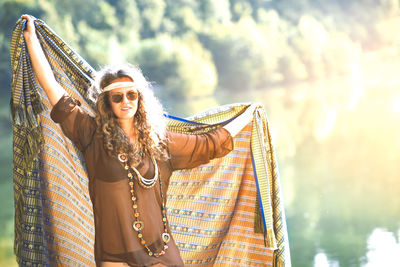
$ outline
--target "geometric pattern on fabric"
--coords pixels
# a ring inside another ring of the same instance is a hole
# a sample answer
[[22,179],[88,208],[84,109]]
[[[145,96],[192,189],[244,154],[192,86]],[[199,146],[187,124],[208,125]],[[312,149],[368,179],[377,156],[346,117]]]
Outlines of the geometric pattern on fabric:
[[[280,193],[279,176],[275,156],[264,108],[260,105],[253,104],[256,108],[255,116],[252,124],[247,125],[234,139],[234,150],[224,157],[215,159],[209,163],[190,170],[177,171],[171,176],[167,203],[169,220],[173,234],[186,265],[201,266],[291,266],[290,259],[284,211]],[[249,106],[245,104],[232,104],[211,109],[184,120],[177,118],[171,118],[169,125],[171,130],[183,133],[192,134],[202,133],[226,123],[244,111]],[[264,234],[256,233],[257,216],[260,212]],[[260,204],[256,206],[257,198]]]
[[266,266],[272,266],[273,260],[273,249],[264,245],[264,235],[254,233],[254,221],[257,192],[250,153],[251,124],[244,129],[234,139],[234,150],[224,157],[213,160],[207,164],[191,170],[184,170],[176,172],[171,178],[170,186],[168,192],[168,216],[173,234],[186,265]]
[[[241,131],[235,139],[235,149],[226,156],[194,169],[175,172],[171,178],[167,206],[168,216],[174,237],[186,265],[244,266],[291,266],[283,205],[281,201],[278,170],[264,109],[258,106],[254,122]],[[22,266],[56,265],[75,266],[94,266],[93,244],[94,240],[93,212],[88,192],[88,180],[82,155],[56,124],[49,117],[49,102],[34,77],[22,33],[23,21],[19,20],[15,26],[11,41],[11,61],[12,71],[11,94],[11,107],[13,119],[13,170],[15,213],[15,239],[14,248],[18,263]],[[57,80],[69,94],[80,101],[83,109],[93,115],[92,106],[84,95],[95,74],[94,70],[41,20],[35,20],[38,38]],[[209,131],[233,119],[249,106],[244,104],[234,104],[211,109],[186,119],[170,117],[169,130],[182,133],[195,134]],[[254,230],[257,226],[257,221],[261,221],[262,234]]]
[[[35,79],[22,33],[24,25],[23,20],[19,20],[16,24],[11,39],[11,61],[12,71],[11,94],[11,108],[13,119],[13,171],[15,214],[15,234],[14,249],[18,263],[22,266],[75,265],[94,265],[93,247],[94,239],[93,214],[87,188],[88,181],[81,155],[72,143],[63,134],[59,126],[52,121],[49,116],[49,104],[47,98]],[[95,71],[69,47],[43,22],[39,20],[34,20],[35,25],[40,43],[57,80],[68,93],[85,103],[85,109],[91,113],[91,109],[82,96],[90,84]]]

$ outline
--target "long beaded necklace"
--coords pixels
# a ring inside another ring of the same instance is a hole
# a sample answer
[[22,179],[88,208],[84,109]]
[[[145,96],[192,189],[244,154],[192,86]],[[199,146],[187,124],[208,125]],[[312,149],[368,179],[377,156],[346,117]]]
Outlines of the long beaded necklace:
[[[149,256],[159,257],[165,254],[168,247],[167,243],[170,241],[170,236],[167,229],[167,221],[165,203],[164,197],[162,189],[162,183],[160,178],[159,180],[161,201],[162,205],[161,207],[162,219],[164,231],[161,236],[164,243],[163,249],[159,252],[152,252],[143,237],[142,230],[144,227],[144,222],[140,220],[140,215],[138,211],[138,206],[136,200],[134,184],[133,180],[133,176],[130,170],[128,163],[128,159],[126,154],[119,154],[118,159],[124,164],[124,168],[128,171],[128,177],[131,195],[133,211],[134,212],[135,220],[132,225],[134,230],[137,231],[137,235],[139,239],[141,244],[146,248]],[[145,188],[149,188],[155,185],[155,181],[158,177],[159,169],[158,171],[158,166],[154,158],[152,158],[155,170],[155,177],[150,180],[154,180],[153,184],[149,186],[145,186]],[[141,174],[135,169],[137,168],[132,167],[137,175],[140,184]]]

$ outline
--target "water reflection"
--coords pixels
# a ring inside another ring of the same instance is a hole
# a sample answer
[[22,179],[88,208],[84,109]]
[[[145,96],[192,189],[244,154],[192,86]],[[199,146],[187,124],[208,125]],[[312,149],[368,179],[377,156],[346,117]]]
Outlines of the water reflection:
[[[375,228],[370,235],[367,240],[367,252],[365,256],[360,259],[361,266],[366,267],[396,267],[400,266],[400,244],[398,238],[400,234],[400,229],[398,230],[397,239],[393,233],[381,228]],[[338,261],[330,259],[328,257],[324,251],[320,250],[314,257],[314,267],[338,267],[340,266]]]
[[339,265],[337,261],[330,261],[327,256],[324,252],[320,252],[316,254],[314,258],[314,267],[339,267]]
[[368,239],[368,251],[366,255],[366,263],[363,267],[377,267],[381,266],[392,267],[396,267],[400,266],[400,244],[398,239],[400,234],[400,228],[397,234],[396,238],[393,233],[380,228],[375,228]]

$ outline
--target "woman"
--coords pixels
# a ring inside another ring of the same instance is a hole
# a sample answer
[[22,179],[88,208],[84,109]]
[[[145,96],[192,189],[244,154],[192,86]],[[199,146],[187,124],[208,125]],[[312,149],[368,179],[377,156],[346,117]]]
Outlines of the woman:
[[236,119],[225,126],[209,133],[200,135],[187,135],[167,132],[161,106],[151,92],[149,84],[139,69],[128,64],[120,66],[108,67],[99,72],[90,90],[96,97],[96,114],[94,118],[90,116],[81,109],[78,101],[69,96],[56,80],[38,41],[32,17],[23,14],[22,18],[27,20],[27,27],[24,34],[34,72],[47,95],[52,106],[51,117],[55,122],[60,124],[66,136],[72,140],[84,156],[89,179],[89,193],[93,205],[95,229],[95,258],[97,266],[184,266],[169,228],[165,207],[169,178],[174,170],[192,168],[208,162],[212,158],[224,156],[233,149],[233,138],[251,119],[253,110],[248,109]]

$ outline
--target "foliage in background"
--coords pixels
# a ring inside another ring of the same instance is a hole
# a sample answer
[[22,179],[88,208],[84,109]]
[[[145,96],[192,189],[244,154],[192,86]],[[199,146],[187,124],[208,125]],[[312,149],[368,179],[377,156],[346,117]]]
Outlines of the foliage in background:
[[146,76],[162,89],[164,100],[168,97],[182,99],[200,95],[212,95],[216,88],[239,91],[295,82],[323,78],[333,75],[350,73],[348,67],[362,50],[375,48],[383,44],[393,42],[394,26],[399,24],[399,2],[395,0],[362,0],[352,3],[340,0],[324,3],[314,0],[291,1],[229,0],[212,1],[178,0],[87,0],[84,4],[79,0],[0,0],[0,75],[1,93],[5,93],[10,79],[9,56],[9,39],[13,25],[22,13],[30,13],[44,20],[87,60],[94,66],[98,68],[107,64],[129,61],[142,66]]

